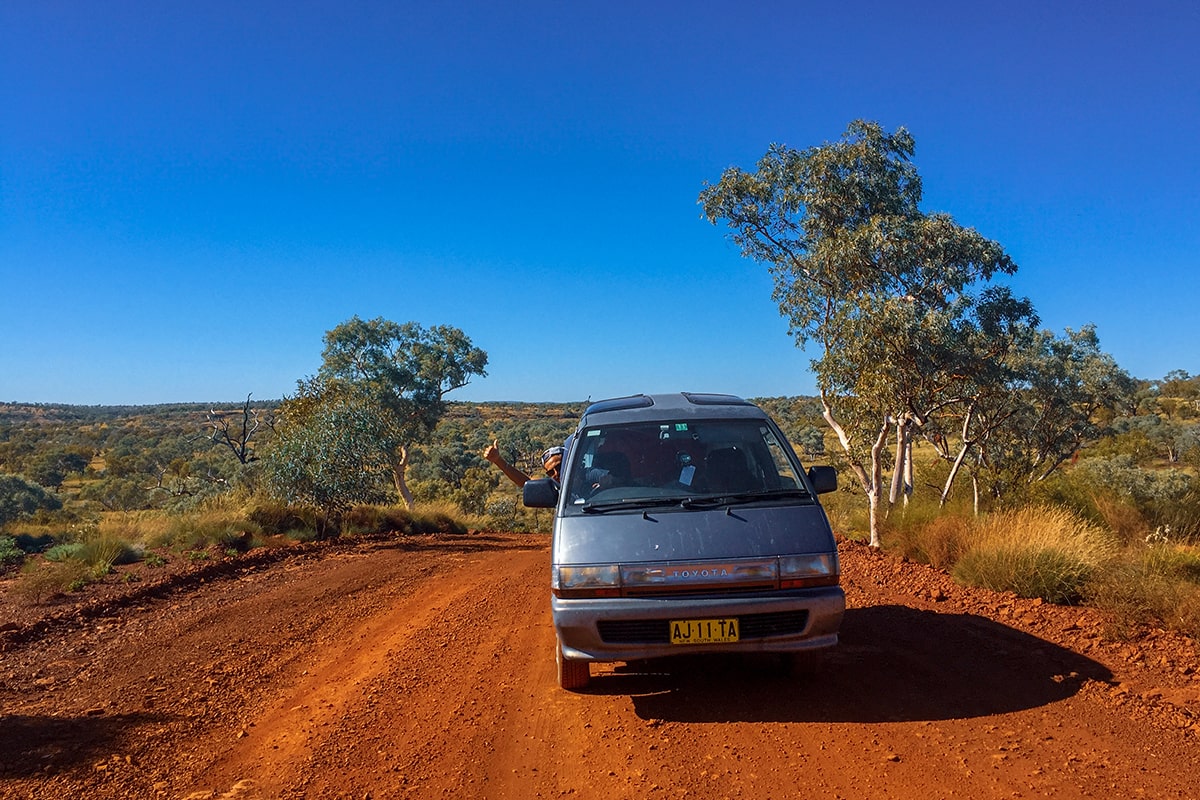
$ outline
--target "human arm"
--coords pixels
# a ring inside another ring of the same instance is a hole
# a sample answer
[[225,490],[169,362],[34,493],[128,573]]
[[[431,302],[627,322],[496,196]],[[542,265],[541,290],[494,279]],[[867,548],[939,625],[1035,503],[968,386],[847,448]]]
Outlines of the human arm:
[[529,476],[504,460],[499,451],[498,444],[498,440],[494,440],[493,443],[486,448],[483,454],[483,458],[498,467],[516,486],[523,487],[526,482],[530,480]]

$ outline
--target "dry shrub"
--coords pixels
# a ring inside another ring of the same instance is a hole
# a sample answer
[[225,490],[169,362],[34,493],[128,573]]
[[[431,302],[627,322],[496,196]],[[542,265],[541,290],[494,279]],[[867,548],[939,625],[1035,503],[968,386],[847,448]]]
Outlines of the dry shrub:
[[120,539],[130,543],[151,542],[165,537],[172,524],[172,518],[160,511],[106,512],[100,519],[95,530],[102,537],[112,539]]
[[91,568],[79,559],[68,559],[62,562],[52,562],[39,559],[27,562],[20,575],[11,587],[11,591],[14,596],[31,603],[41,603],[57,595],[80,588],[92,578]]
[[1171,627],[1175,627],[1195,639],[1200,640],[1200,587],[1192,586],[1183,591],[1178,603],[1174,620]]
[[1143,515],[1130,501],[1106,495],[1094,495],[1091,500],[1104,523],[1112,532],[1119,542],[1126,545],[1143,541],[1153,528]]
[[930,521],[922,531],[923,548],[927,556],[928,563],[942,569],[950,569],[958,562],[966,551],[970,540],[972,525],[971,521],[959,516],[943,516]]
[[314,535],[319,528],[323,528],[325,524],[321,514],[315,509],[304,507],[297,507],[267,502],[262,502],[250,509],[247,516],[250,521],[257,525],[264,536],[284,535],[294,539],[303,539],[295,534],[301,532],[308,532]]
[[1026,509],[992,513],[978,522],[966,550],[953,569],[953,576],[962,583],[1000,591],[1011,591],[1023,597],[1039,597],[1049,602],[1072,603],[1080,599],[1090,578],[1115,555],[1116,549],[1110,535],[1065,510],[1045,507],[1031,507]]
[[436,501],[429,503],[424,503],[413,515],[414,532],[421,533],[439,533],[464,534],[468,531],[469,527],[457,505],[449,501]]
[[1121,559],[1095,578],[1087,587],[1087,600],[1107,614],[1110,635],[1120,638],[1132,637],[1143,624],[1153,623],[1180,630],[1193,636],[1200,636],[1200,548],[1160,544],[1125,552]]
[[347,534],[388,533],[407,535],[414,532],[414,522],[411,514],[405,509],[400,507],[364,506],[355,506],[342,517],[342,531]]

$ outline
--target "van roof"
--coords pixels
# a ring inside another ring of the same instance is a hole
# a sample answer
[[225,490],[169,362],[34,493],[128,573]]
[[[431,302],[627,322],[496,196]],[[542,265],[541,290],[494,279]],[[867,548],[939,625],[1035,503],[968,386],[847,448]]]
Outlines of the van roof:
[[581,425],[595,425],[637,421],[669,420],[685,417],[726,418],[766,418],[765,412],[741,397],[725,394],[680,392],[665,394],[641,394],[598,401],[587,406],[581,421]]

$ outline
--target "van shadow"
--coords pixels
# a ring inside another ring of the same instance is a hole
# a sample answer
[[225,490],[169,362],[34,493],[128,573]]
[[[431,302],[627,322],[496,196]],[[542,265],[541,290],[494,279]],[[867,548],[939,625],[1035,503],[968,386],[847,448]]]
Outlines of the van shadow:
[[162,723],[169,718],[159,714],[131,713],[127,714],[67,717],[26,715],[0,715],[0,780],[42,775],[47,768],[68,769],[106,759],[120,748],[134,730],[142,726]]
[[798,672],[785,670],[779,656],[686,656],[619,666],[612,673],[592,679],[591,693],[630,695],[641,718],[693,722],[754,721],[779,722],[855,722],[929,721],[987,716],[1044,706],[1074,695],[1086,680],[1109,681],[1112,674],[1097,662],[1041,639],[975,615],[938,613],[892,605],[847,610],[838,647],[818,655]]

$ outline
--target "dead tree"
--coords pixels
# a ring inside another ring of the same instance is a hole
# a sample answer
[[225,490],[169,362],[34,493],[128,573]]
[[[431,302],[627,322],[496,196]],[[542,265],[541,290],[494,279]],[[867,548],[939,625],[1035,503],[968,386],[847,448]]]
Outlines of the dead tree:
[[212,429],[211,441],[227,446],[242,465],[257,460],[251,440],[260,428],[260,418],[257,410],[252,408],[249,393],[241,411],[220,411],[213,409],[208,412],[208,422]]

